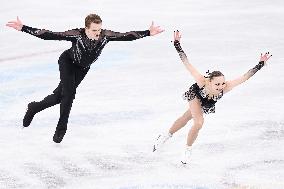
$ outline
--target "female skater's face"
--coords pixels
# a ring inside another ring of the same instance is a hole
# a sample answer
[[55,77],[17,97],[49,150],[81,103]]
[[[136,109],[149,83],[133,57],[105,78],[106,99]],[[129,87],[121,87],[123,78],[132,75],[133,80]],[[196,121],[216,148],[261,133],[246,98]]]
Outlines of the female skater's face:
[[211,87],[212,91],[214,94],[218,94],[226,87],[225,78],[224,76],[217,76],[219,77],[214,77],[210,82]]
[[91,23],[90,26],[85,28],[86,36],[87,34],[88,38],[92,39],[96,39],[96,41],[99,37],[101,30],[102,23],[99,24],[95,23]]

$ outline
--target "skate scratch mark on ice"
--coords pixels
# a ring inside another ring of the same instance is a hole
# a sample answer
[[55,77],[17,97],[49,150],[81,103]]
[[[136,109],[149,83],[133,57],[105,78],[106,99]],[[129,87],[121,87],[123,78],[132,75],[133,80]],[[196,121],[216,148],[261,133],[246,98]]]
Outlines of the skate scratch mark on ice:
[[281,170],[283,170],[284,166],[284,160],[278,159],[272,159],[270,160],[257,161],[250,163],[245,163],[241,165],[229,168],[224,177],[222,183],[227,186],[231,187],[234,189],[255,189],[254,187],[243,185],[241,185],[235,181],[235,175],[241,176],[239,175],[246,175],[242,173],[249,172],[257,172],[263,174],[263,171],[268,169],[273,170],[276,172],[276,175],[280,175],[282,174],[278,171]]
[[39,178],[41,182],[42,182],[46,185],[48,189],[51,189],[60,188],[66,185],[66,184],[63,178],[59,177],[47,170],[44,170],[35,164],[31,163],[27,163],[26,165],[25,163],[25,168],[27,169],[29,174],[33,175]]
[[131,172],[134,168],[130,166],[129,162],[120,157],[108,155],[107,156],[103,155],[100,155],[99,157],[95,155],[88,155],[86,158],[86,159],[91,165],[95,167],[93,172],[96,176],[97,177],[106,177],[118,175],[118,174],[123,175],[121,174],[131,173]]
[[208,143],[210,144],[205,144],[201,145],[201,148],[205,148],[208,154],[209,153],[211,154],[212,152],[216,153],[218,153],[216,152],[221,153],[225,151],[225,145],[220,143]]
[[119,171],[125,169],[125,168],[120,162],[115,159],[115,157],[102,157],[98,158],[100,157],[96,157],[94,158],[88,158],[88,161],[92,164],[99,168],[100,169],[112,171],[113,170]]
[[266,121],[268,122],[263,122],[262,124],[258,124],[258,128],[259,126],[261,127],[266,129],[261,133],[260,139],[271,140],[277,140],[284,139],[284,123],[282,122]]
[[79,167],[75,164],[68,160],[61,160],[61,163],[64,171],[65,171],[71,175],[75,177],[82,177],[91,175],[91,172],[90,171]]
[[7,188],[8,189],[23,188],[28,186],[27,184],[21,183],[21,182],[18,178],[14,177],[11,176],[7,171],[1,170],[0,171],[0,188],[3,189]]
[[58,50],[54,50],[46,51],[38,52],[27,54],[26,54],[15,56],[4,58],[0,58],[0,62],[4,62],[14,60],[22,59],[36,56],[40,56],[40,55],[53,53],[62,51],[65,49],[56,49]]
[[[148,155],[150,154],[144,153],[134,152],[134,155],[132,151],[132,153],[127,153],[127,154],[124,158],[123,156],[124,161],[128,162],[133,169],[134,167],[137,171],[139,168],[145,171],[146,169],[150,170],[154,168],[155,167],[155,163],[158,163],[159,161],[159,159],[157,159],[151,156]],[[126,151],[130,151],[132,150],[128,150]]]
[[146,110],[143,110],[139,111],[122,111],[118,112],[102,113],[98,114],[98,113],[89,114],[85,115],[86,114],[80,114],[76,116],[76,119],[72,120],[72,123],[76,124],[80,124],[84,123],[86,125],[94,125],[110,123],[119,121],[124,120],[138,120],[145,119],[153,114],[152,113],[152,112]]
[[166,184],[157,184],[145,185],[141,185],[125,186],[118,188],[120,189],[209,189],[211,188],[203,187],[196,186],[192,186],[185,184],[168,184],[164,183]]
[[231,168],[231,170],[239,170],[257,167],[264,166],[272,166],[274,165],[278,167],[282,164],[284,167],[284,160],[278,159],[280,160],[274,159],[271,160],[257,161],[256,162],[243,164],[239,166]]

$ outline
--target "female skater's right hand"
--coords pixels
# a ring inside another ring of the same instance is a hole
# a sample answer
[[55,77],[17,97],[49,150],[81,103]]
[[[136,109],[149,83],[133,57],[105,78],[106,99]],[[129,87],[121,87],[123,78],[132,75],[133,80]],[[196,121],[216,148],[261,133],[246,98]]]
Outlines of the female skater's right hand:
[[268,53],[270,52],[266,52],[263,56],[262,52],[260,58],[259,62],[263,61],[265,63],[266,65],[266,63],[268,60],[272,55]]
[[174,41],[180,41],[181,37],[181,35],[179,31],[177,30],[178,31],[174,31]]
[[6,26],[11,27],[19,31],[21,31],[21,30],[23,26],[23,25],[18,16],[17,17],[17,21],[9,21],[6,25]]

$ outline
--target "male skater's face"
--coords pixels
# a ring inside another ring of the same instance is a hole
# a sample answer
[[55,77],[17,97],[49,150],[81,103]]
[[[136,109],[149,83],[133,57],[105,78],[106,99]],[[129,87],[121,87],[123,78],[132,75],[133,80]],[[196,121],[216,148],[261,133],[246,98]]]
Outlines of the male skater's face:
[[99,24],[95,23],[91,23],[90,26],[85,28],[86,36],[87,34],[88,38],[97,40],[99,37],[101,30],[102,23]]

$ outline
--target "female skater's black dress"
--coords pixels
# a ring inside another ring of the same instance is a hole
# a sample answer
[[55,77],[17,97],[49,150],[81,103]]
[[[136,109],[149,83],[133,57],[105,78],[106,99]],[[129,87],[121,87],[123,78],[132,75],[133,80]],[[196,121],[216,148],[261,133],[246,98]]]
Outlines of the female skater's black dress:
[[210,99],[208,93],[207,95],[204,86],[200,88],[197,84],[197,82],[190,87],[188,91],[187,91],[183,94],[183,98],[188,101],[190,101],[194,99],[195,97],[200,100],[203,113],[207,114],[211,113],[215,113],[215,104],[223,95],[223,91],[221,91],[218,95],[214,96],[211,98]]

